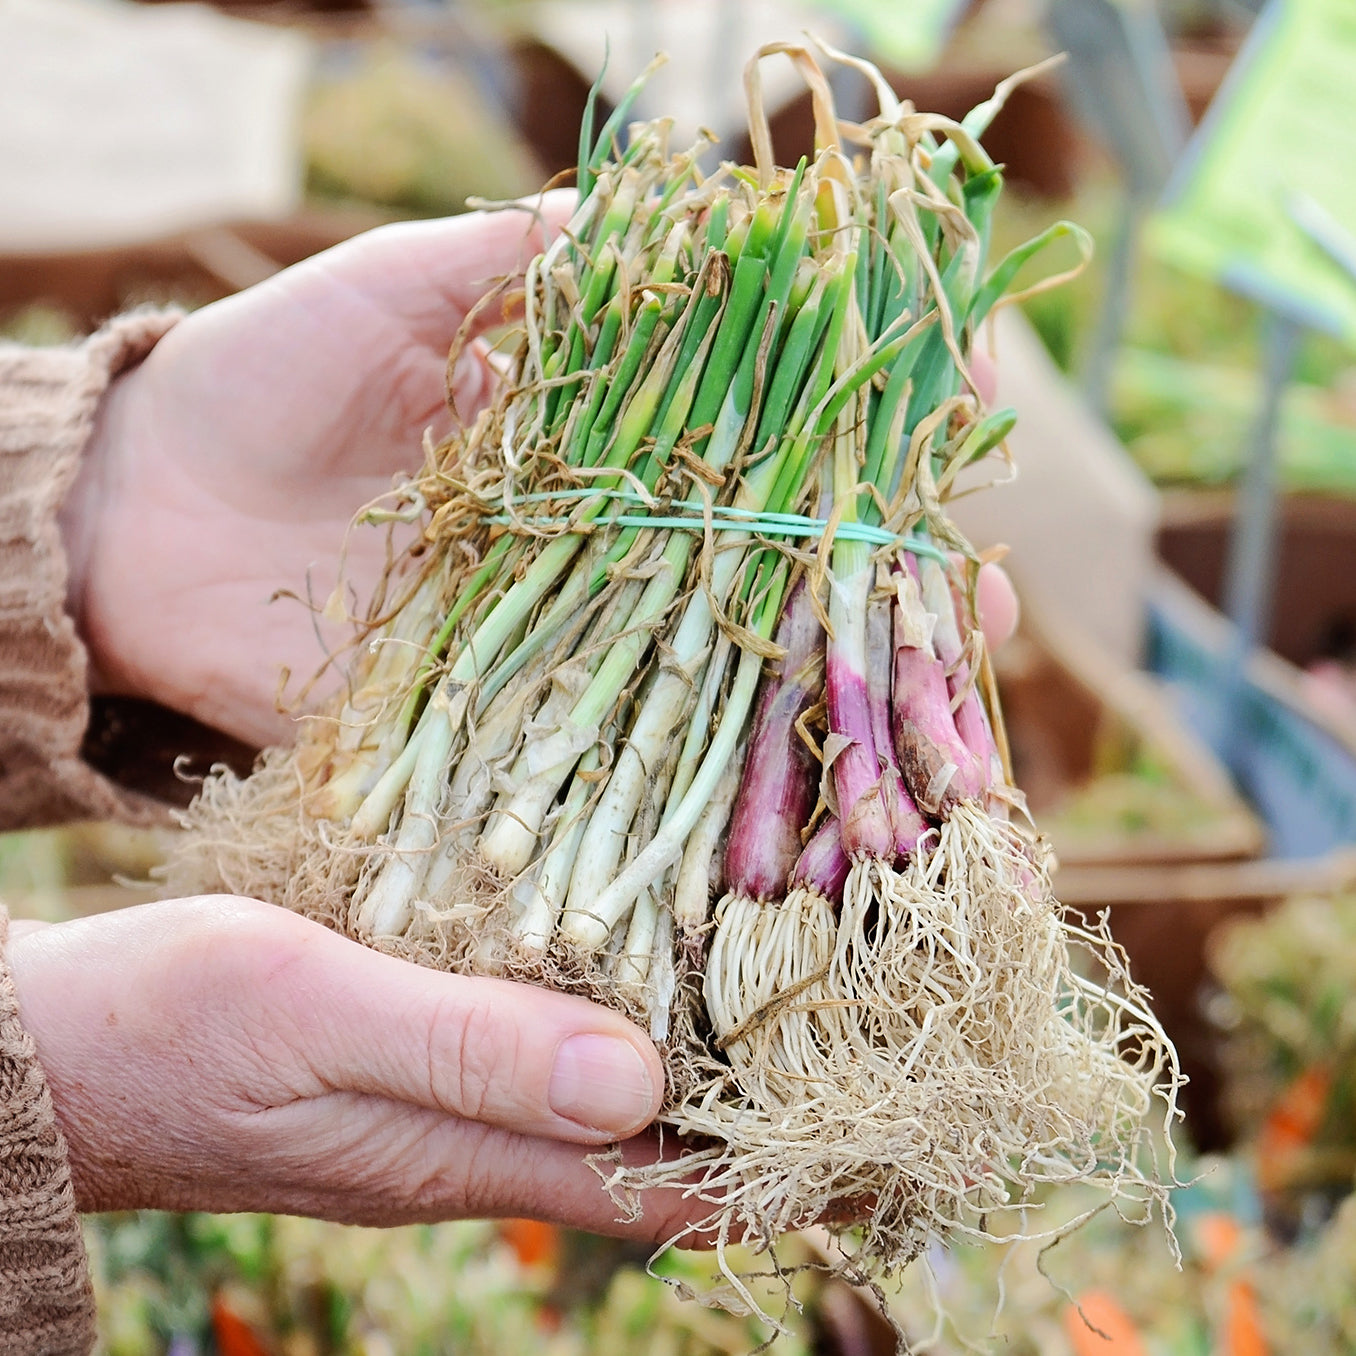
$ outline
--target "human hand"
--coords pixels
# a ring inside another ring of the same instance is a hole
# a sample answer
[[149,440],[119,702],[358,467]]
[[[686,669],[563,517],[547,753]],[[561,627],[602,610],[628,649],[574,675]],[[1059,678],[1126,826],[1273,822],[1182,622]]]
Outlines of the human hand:
[[[291,723],[275,709],[280,665],[305,680],[323,660],[310,611],[293,601],[268,602],[278,590],[303,591],[323,603],[338,580],[340,551],[355,511],[390,488],[394,474],[419,470],[423,430],[448,427],[445,374],[449,346],[467,313],[495,279],[519,269],[544,242],[544,225],[524,210],[380,227],[187,317],[159,342],[144,363],[120,377],[106,396],[82,475],[62,514],[72,574],[71,602],[100,687],[110,692],[148,697],[258,746],[287,740]],[[384,532],[357,532],[349,547],[346,576],[362,604],[386,563]],[[472,413],[488,398],[493,378],[482,348],[472,346],[455,374],[457,409]],[[545,219],[559,225],[574,200],[568,191],[542,200]]]
[[[36,1043],[69,1148],[77,1201],[81,1210],[151,1208],[290,1213],[379,1225],[464,1217],[525,1215],[659,1242],[683,1227],[677,1193],[650,1193],[641,1222],[626,1226],[585,1159],[588,1148],[640,1131],[658,1110],[662,1086],[659,1057],[640,1031],[617,1014],[576,998],[496,980],[438,974],[362,947],[292,913],[253,900],[205,897],[142,906],[56,925],[13,924],[10,958],[23,1020]],[[641,1139],[629,1153],[653,1156],[653,1145]]]

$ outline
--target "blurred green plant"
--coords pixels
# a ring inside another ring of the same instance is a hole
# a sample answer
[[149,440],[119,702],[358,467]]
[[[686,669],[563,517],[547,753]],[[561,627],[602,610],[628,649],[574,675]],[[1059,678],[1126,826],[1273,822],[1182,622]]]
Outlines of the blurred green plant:
[[1210,1009],[1223,1034],[1222,1059],[1225,1075],[1225,1107],[1240,1137],[1252,1147],[1264,1187],[1279,1193],[1346,1194],[1356,1170],[1356,895],[1293,899],[1261,918],[1232,922],[1213,937],[1209,965],[1221,988]]
[[[550,1248],[540,1256],[525,1256],[508,1226],[491,1222],[465,1222],[380,1230],[261,1215],[215,1216],[142,1213],[90,1217],[85,1226],[99,1309],[102,1350],[109,1356],[152,1356],[157,1353],[245,1356],[249,1344],[271,1356],[483,1356],[590,1356],[594,1353],[644,1350],[650,1356],[745,1356],[771,1335],[755,1321],[680,1300],[677,1285],[709,1289],[714,1264],[703,1255],[670,1251],[657,1261],[652,1276],[634,1245],[553,1229]],[[776,1356],[810,1356],[814,1337],[788,1334],[766,1348]],[[808,1271],[794,1281],[798,1304],[811,1302],[818,1282]]]
[[525,145],[505,120],[497,118],[468,78],[446,65],[392,42],[377,42],[332,52],[313,83],[301,124],[310,193],[323,198],[355,199],[407,213],[438,214],[464,211],[468,195],[502,200],[535,193],[544,178]]
[[61,308],[51,304],[38,302],[30,304],[0,315],[0,340],[8,340],[31,346],[51,346],[68,342],[78,337],[79,330],[73,318]]
[[[1240,474],[1260,392],[1262,314],[1254,303],[1142,251],[1136,259],[1130,305],[1112,375],[1111,416],[1114,430],[1150,479],[1165,485],[1228,485]],[[1278,452],[1282,484],[1288,489],[1356,495],[1356,357],[1330,336],[1309,332],[1302,343],[1279,423]],[[1016,242],[1036,224],[1063,215],[1086,226],[1098,246],[1091,266],[1071,285],[1032,296],[1022,303],[1024,312],[1058,366],[1077,381],[1088,356],[1104,289],[1106,259],[1125,204],[1114,182],[1093,173],[1068,203],[1014,197],[1003,226]]]

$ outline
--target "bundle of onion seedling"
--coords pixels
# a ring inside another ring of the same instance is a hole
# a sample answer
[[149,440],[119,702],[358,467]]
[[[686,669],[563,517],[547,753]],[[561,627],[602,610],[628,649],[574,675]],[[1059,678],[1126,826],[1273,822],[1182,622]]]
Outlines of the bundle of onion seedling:
[[811,50],[778,44],[805,74],[815,102],[817,153],[791,170],[775,166],[753,62],[748,77],[755,165],[703,173],[696,151],[670,152],[665,123],[636,123],[619,149],[622,110],[582,146],[578,210],[525,274],[503,386],[492,405],[427,454],[425,470],[367,517],[417,519],[420,541],[385,582],[342,699],[305,725],[297,748],[269,753],[248,781],[218,775],[199,796],[172,883],[273,896],[362,940],[427,964],[541,982],[616,1004],[646,1024],[667,1054],[671,1086],[662,1121],[686,1152],[652,1168],[601,1167],[619,1200],[661,1184],[690,1193],[716,1235],[764,1242],[832,1212],[865,1223],[853,1256],[863,1274],[904,1263],[932,1236],[982,1235],[995,1212],[1024,1209],[1042,1182],[1094,1179],[1116,1194],[1162,1199],[1157,1167],[1144,1161],[1146,1112],[1173,1116],[1175,1057],[1102,931],[1065,919],[1049,893],[1046,854],[1007,775],[1001,721],[975,610],[979,557],[946,516],[961,475],[1001,452],[1014,416],[984,409],[967,364],[975,330],[1039,247],[1078,232],[1062,223],[992,267],[985,254],[1002,176],[976,139],[1006,91],[961,123],[914,111],[868,65],[821,49],[871,82],[880,112],[864,125],[840,123]]

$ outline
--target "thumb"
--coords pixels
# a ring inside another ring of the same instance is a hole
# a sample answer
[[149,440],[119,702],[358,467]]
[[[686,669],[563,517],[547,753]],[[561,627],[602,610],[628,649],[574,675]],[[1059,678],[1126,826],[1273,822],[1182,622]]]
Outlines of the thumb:
[[304,927],[282,976],[274,963],[269,991],[275,1031],[296,1033],[295,1051],[324,1091],[346,1091],[388,1098],[531,1135],[598,1144],[634,1134],[652,1121],[660,1106],[664,1079],[657,1051],[645,1035],[622,1015],[580,998],[503,980],[442,974],[375,951],[297,918]]
[[[572,190],[554,190],[496,211],[478,211],[448,218],[389,223],[355,237],[297,266],[327,283],[341,281],[362,294],[407,329],[412,338],[444,354],[458,327],[500,280],[520,272],[568,221],[578,200]],[[502,303],[480,312],[473,330],[480,331],[504,322]]]

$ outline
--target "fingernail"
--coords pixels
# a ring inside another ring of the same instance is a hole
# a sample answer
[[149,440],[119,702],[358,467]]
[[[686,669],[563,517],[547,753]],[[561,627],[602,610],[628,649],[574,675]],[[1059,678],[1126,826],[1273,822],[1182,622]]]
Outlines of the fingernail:
[[627,1040],[596,1034],[582,1034],[567,1038],[557,1051],[547,1094],[554,1113],[589,1129],[622,1135],[640,1130],[651,1118],[654,1089],[648,1066],[639,1051]]

